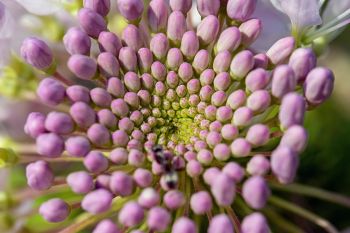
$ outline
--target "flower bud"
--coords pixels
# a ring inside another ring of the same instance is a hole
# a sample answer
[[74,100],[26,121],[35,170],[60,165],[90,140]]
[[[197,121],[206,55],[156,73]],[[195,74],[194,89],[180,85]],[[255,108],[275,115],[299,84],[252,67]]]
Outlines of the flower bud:
[[244,104],[246,100],[246,95],[244,91],[242,90],[237,90],[233,92],[232,92],[228,98],[227,101],[227,105],[231,107],[234,111],[235,110],[243,105],[245,105]]
[[29,135],[33,138],[35,138],[39,136],[41,134],[45,133],[46,129],[45,128],[45,122],[46,116],[45,118],[44,114],[37,112],[33,112],[28,115],[24,128],[25,133]]
[[106,78],[115,77],[119,75],[120,66],[118,61],[117,59],[112,53],[108,52],[103,52],[99,54],[97,58],[97,62],[100,74]]
[[166,208],[173,209],[177,209],[184,205],[186,201],[185,197],[183,193],[177,190],[172,190],[167,192],[166,192],[163,198],[164,204],[168,207]]
[[195,32],[193,31],[186,31],[188,32],[184,33],[182,38],[181,45],[181,50],[182,52],[187,58],[192,59],[196,54],[199,48],[199,40]]
[[136,71],[137,69],[137,58],[136,53],[132,48],[128,47],[122,47],[119,52],[119,54],[118,58],[121,66],[125,72],[130,71]]
[[112,134],[113,144],[114,146],[121,147],[125,147],[129,141],[129,137],[127,133],[122,130],[118,130],[116,131]]
[[232,143],[230,147],[231,149],[231,151],[234,157],[243,157],[248,156],[251,151],[251,146],[249,142],[246,139],[242,138],[236,138]]
[[111,138],[111,136],[109,130],[101,124],[96,123],[92,125],[91,125],[87,131],[87,135],[89,139],[92,143],[93,144],[99,147],[104,147],[110,144]]
[[108,219],[105,219],[103,220],[97,224],[97,225],[94,229],[92,233],[122,233],[122,230],[117,227],[117,226],[112,220]]
[[144,188],[138,198],[138,204],[139,204],[143,207],[149,209],[159,204],[160,202],[160,196],[158,192],[155,189],[151,188],[146,188],[145,190]]
[[290,183],[294,180],[299,162],[299,159],[297,154],[291,149],[285,146],[280,146],[282,147],[278,147],[275,151],[274,150],[271,156],[271,168],[273,172],[278,179],[280,183],[286,184]]
[[334,82],[334,76],[331,70],[322,67],[318,67],[310,71],[310,72],[307,76],[304,85],[304,94],[306,99],[310,104],[314,105],[318,105],[322,103],[327,99],[329,98],[333,90]]
[[74,27],[68,30],[63,38],[63,41],[66,49],[71,55],[75,54],[90,55],[91,41],[88,35],[83,31],[80,28]]
[[294,91],[296,87],[296,81],[294,72],[290,66],[286,65],[279,65],[281,66],[277,66],[273,73],[272,81],[271,92],[273,96],[280,99],[285,95],[290,92]]
[[109,78],[107,84],[107,91],[112,95],[115,97],[119,98],[124,96],[125,92],[125,89],[124,85],[120,79],[115,77],[111,77],[113,78]]
[[147,48],[143,48],[139,49],[137,54],[139,67],[140,67],[142,72],[145,73],[145,72],[149,72],[152,64],[153,62],[153,55],[151,51]]
[[253,70],[250,72],[248,74],[245,81],[246,87],[249,91],[253,92],[261,89],[265,89],[268,84],[270,80],[270,76],[268,72],[265,70],[261,68],[256,68],[258,69]]
[[179,67],[183,62],[183,56],[180,49],[176,48],[171,48],[168,52],[167,57],[166,64],[169,69],[170,67],[170,70],[177,70]]
[[246,136],[247,141],[256,147],[261,146],[262,146],[268,142],[270,134],[270,130],[269,129],[266,125],[260,124],[256,124],[249,128],[249,129]]
[[248,50],[244,50],[235,55],[233,59],[232,60],[230,67],[230,73],[233,78],[239,80],[243,79],[254,66],[254,58],[252,53]]
[[82,209],[92,214],[99,214],[104,212],[111,208],[112,201],[113,197],[111,193],[108,191],[104,189],[98,189],[96,190],[91,192],[86,195],[85,196],[82,201],[81,204]]
[[78,157],[82,157],[86,156],[89,152],[91,148],[90,142],[89,141],[86,137],[82,136],[72,136],[68,138],[65,143],[65,148],[69,155],[71,156]]
[[186,19],[184,15],[179,11],[175,11],[171,13],[168,20],[167,29],[167,35],[170,40],[174,43],[179,45],[183,36],[186,31]]
[[171,220],[171,216],[167,210],[163,208],[159,207],[154,207],[149,211],[147,219],[147,224],[150,229],[154,231],[160,232],[164,232],[168,227],[169,224]]
[[221,32],[221,33],[218,40],[216,45],[216,49],[218,53],[226,50],[232,53],[233,52],[238,48],[241,42],[241,34],[237,27],[230,27]]
[[278,65],[285,62],[289,56],[290,56],[294,49],[295,45],[295,39],[292,37],[286,37],[284,38],[283,38],[274,43],[266,53],[272,65]]
[[103,16],[105,16],[109,13],[110,9],[110,4],[111,6],[110,0],[84,0],[84,4],[82,5],[86,8],[90,8],[89,9],[93,10],[99,14]]
[[233,162],[229,162],[223,167],[222,172],[235,182],[237,183],[241,181],[244,177],[245,173],[243,168],[237,163]]
[[210,60],[210,56],[208,51],[203,49],[199,51],[196,54],[192,63],[193,68],[194,68],[197,73],[202,75],[204,76],[207,74],[203,71],[208,68]]
[[253,117],[253,112],[250,108],[246,107],[239,107],[234,113],[233,117],[233,121],[234,125],[240,127],[240,126],[244,126],[249,125]]
[[269,92],[265,90],[258,90],[254,92],[247,98],[247,107],[254,111],[255,112],[261,112],[265,110],[269,107],[271,100],[271,98]]
[[220,8],[220,0],[197,0],[197,7],[199,14],[203,17],[205,17],[211,15],[217,15]]
[[140,48],[144,47],[144,44],[141,32],[139,28],[134,25],[130,24],[128,24],[128,26],[123,30],[122,37],[123,43],[128,47],[132,48],[134,51],[138,51]]
[[213,42],[216,38],[219,32],[219,27],[220,27],[218,18],[217,17],[213,15],[208,15],[210,16],[205,17],[198,26],[197,31],[197,35],[200,41],[200,43],[206,46]]
[[60,112],[50,112],[47,116],[45,122],[45,128],[49,131],[59,134],[68,134],[72,132],[74,127],[73,122],[71,118],[68,114]]
[[104,31],[100,33],[98,39],[99,48],[101,52],[109,52],[113,54],[113,55],[117,57],[119,53],[119,51],[122,47],[121,41],[120,40],[118,36],[111,32],[105,31]]
[[157,59],[161,60],[167,55],[169,48],[169,44],[168,39],[163,33],[159,33],[155,35],[154,35],[151,40],[150,43],[150,49],[153,53]]
[[168,7],[164,0],[153,0],[149,3],[149,7],[147,13],[148,24],[152,32],[159,32],[165,29],[168,21]]
[[117,3],[118,9],[122,16],[128,20],[131,21],[135,21],[141,18],[144,9],[144,5],[142,0],[118,0]]
[[265,218],[262,214],[256,212],[249,215],[244,218],[241,225],[241,233],[253,233],[257,232],[262,233],[266,233],[270,232],[267,222]]
[[214,71],[218,74],[222,72],[226,72],[230,68],[231,58],[232,60],[231,54],[229,51],[225,50],[226,51],[219,52],[216,56],[213,63],[213,67]]
[[170,0],[170,6],[173,12],[174,11],[181,11],[185,16],[187,13],[191,8],[192,4],[192,0]]
[[40,155],[53,158],[58,157],[61,155],[64,149],[64,142],[62,138],[56,134],[52,133],[46,133],[39,135],[36,139],[36,141],[37,151]]
[[265,53],[261,53],[254,56],[254,68],[260,68],[267,69],[268,67],[268,61],[269,63],[267,55]]
[[196,226],[194,222],[188,218],[186,217],[179,217],[174,223],[172,227],[172,233],[197,233],[198,231]]
[[78,13],[78,17],[79,23],[80,25],[87,34],[93,38],[98,38],[100,33],[107,30],[107,26],[105,21],[103,17],[99,14],[92,10],[87,8],[82,8]]
[[280,146],[285,146],[299,153],[301,153],[305,148],[307,143],[308,137],[308,135],[304,127],[298,125],[294,125],[289,128],[284,133],[282,137],[280,142]]
[[38,69],[43,70],[47,69],[52,65],[53,61],[53,55],[51,50],[45,42],[41,40],[34,37],[28,37],[30,38],[26,38],[23,42],[20,50],[22,58],[29,64],[34,67]]
[[78,194],[85,194],[89,192],[94,188],[94,184],[93,179],[88,173],[84,171],[79,171],[81,172],[76,172],[70,173],[67,177],[67,183],[70,187],[72,191]]
[[131,202],[126,203],[123,207],[119,212],[118,219],[120,223],[126,227],[133,227],[141,223],[144,218],[144,211],[140,205],[135,202],[129,201]]
[[214,216],[210,221],[208,229],[208,233],[234,233],[234,229],[233,224],[228,216],[224,214],[221,214]]
[[82,55],[78,54],[73,54],[69,59],[67,65],[71,72],[76,76],[81,79],[90,80],[95,76],[97,69],[97,64],[95,60],[87,56]]
[[131,195],[134,189],[134,187],[132,177],[131,177],[123,172],[119,172],[119,171],[113,173],[110,180],[110,188],[113,193],[117,195],[123,196],[123,197]]
[[95,88],[90,91],[90,95],[92,102],[94,102],[97,106],[102,107],[109,107],[111,103],[112,99],[111,95],[104,89],[102,88],[96,87],[98,88]]
[[83,102],[77,102],[73,104],[70,109],[70,114],[73,119],[78,126],[85,129],[92,125],[96,120],[96,115],[94,111],[90,106]]
[[304,120],[305,108],[305,101],[303,97],[295,93],[290,93],[286,95],[285,95],[282,101],[279,114],[279,119],[283,128],[288,128],[293,125],[298,124],[296,125],[300,125],[302,124]]
[[215,199],[217,204],[220,206],[228,206],[232,204],[235,197],[235,192],[236,190],[234,181],[227,176],[228,175],[221,173],[223,174],[220,174],[216,177],[215,182],[212,183],[211,188],[211,192]]
[[26,168],[26,172],[27,182],[30,187],[36,190],[44,190],[49,189],[52,185],[54,181],[54,176],[52,171],[49,165],[46,161],[42,161],[41,160],[28,164]]
[[40,205],[39,212],[43,217],[43,218],[49,222],[55,223],[64,221],[68,216],[70,212],[70,208],[67,203],[62,200],[58,198],[54,198],[47,201]]
[[212,201],[211,197],[209,193],[205,191],[201,191],[193,194],[192,195],[190,201],[190,205],[193,212],[199,215],[204,214],[212,210]]
[[257,2],[257,0],[229,0],[227,4],[227,14],[231,19],[241,21],[245,21],[252,15],[255,10]]
[[98,174],[108,169],[108,160],[101,152],[95,151],[90,151],[92,152],[88,153],[84,159],[84,165],[86,169],[90,172],[97,174]]
[[241,31],[242,39],[242,43],[245,47],[249,47],[251,44],[255,42],[255,41],[259,36],[262,30],[262,24],[261,20],[257,19],[251,19],[247,21],[242,23],[239,28],[240,33]]
[[289,60],[289,65],[293,70],[295,74],[297,83],[301,83],[305,80],[307,75],[310,71],[316,67],[317,59],[312,49],[308,48],[297,48],[292,54]]
[[264,178],[260,176],[253,176],[244,182],[242,190],[242,194],[244,199],[247,203],[250,206],[255,209],[259,209],[264,207],[270,194],[270,191],[266,182]]
[[254,155],[250,160],[247,165],[247,170],[249,173],[249,174],[257,176],[261,176],[266,175],[270,168],[270,164],[269,160],[262,155]]

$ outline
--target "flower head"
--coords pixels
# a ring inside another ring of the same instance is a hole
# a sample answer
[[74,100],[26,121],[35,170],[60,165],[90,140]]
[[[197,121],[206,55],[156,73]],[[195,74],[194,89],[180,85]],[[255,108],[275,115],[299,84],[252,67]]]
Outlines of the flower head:
[[[332,90],[334,78],[332,72],[326,68],[316,68],[315,57],[311,49],[297,48],[293,37],[280,38],[265,54],[255,54],[249,47],[258,37],[261,31],[260,19],[250,19],[258,1],[197,1],[198,10],[203,18],[195,30],[188,24],[186,18],[192,1],[170,0],[170,6],[164,0],[153,0],[147,5],[137,0],[118,0],[117,8],[129,23],[120,37],[108,29],[107,15],[110,7],[109,1],[84,1],[84,7],[78,13],[79,28],[69,29],[64,38],[64,44],[70,56],[66,64],[73,77],[84,80],[87,87],[75,83],[55,70],[53,54],[42,40],[35,38],[24,41],[22,48],[23,58],[36,68],[48,71],[50,75],[42,80],[36,93],[42,102],[57,109],[46,115],[39,113],[30,113],[25,128],[26,132],[36,140],[37,160],[27,166],[28,183],[32,188],[41,190],[55,186],[57,182],[51,164],[45,161],[80,162],[85,166],[67,175],[63,184],[81,197],[78,204],[58,199],[51,200],[41,205],[40,212],[47,221],[63,221],[69,214],[69,208],[79,208],[90,213],[94,224],[104,216],[112,219],[104,219],[96,227],[94,232],[119,232],[123,229],[134,229],[178,233],[203,231],[229,233],[241,227],[236,223],[243,219],[241,232],[269,232],[266,218],[260,213],[238,215],[232,206],[237,202],[256,211],[264,207],[271,193],[267,180],[276,179],[282,183],[291,183],[295,176],[298,163],[298,154],[305,148],[307,137],[303,124],[305,111],[322,103],[328,98]],[[208,229],[196,224],[194,218],[210,218]],[[93,43],[98,43],[98,51],[92,48]]]

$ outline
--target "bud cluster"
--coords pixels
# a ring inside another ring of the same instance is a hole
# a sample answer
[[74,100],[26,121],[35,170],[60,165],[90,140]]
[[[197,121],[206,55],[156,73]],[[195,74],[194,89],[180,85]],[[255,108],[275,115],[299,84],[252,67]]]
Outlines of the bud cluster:
[[[210,233],[255,232],[268,233],[269,229],[266,218],[258,212],[242,217],[240,230],[233,220],[237,217],[232,207],[236,199],[243,199],[247,207],[257,211],[264,207],[271,193],[267,181],[273,175],[282,184],[293,182],[298,165],[298,155],[306,147],[307,135],[303,123],[306,110],[317,106],[326,100],[332,92],[334,77],[329,69],[316,66],[316,57],[310,48],[295,48],[294,37],[281,38],[266,53],[256,54],[248,48],[258,37],[262,29],[260,19],[251,18],[257,0],[197,0],[197,6],[202,19],[196,30],[189,26],[187,18],[192,5],[192,0],[170,0],[169,4],[164,0],[152,0],[147,7],[141,0],[118,0],[117,6],[120,13],[129,23],[120,36],[108,30],[106,17],[110,9],[110,0],[84,0],[84,7],[78,13],[79,27],[69,29],[62,40],[70,56],[66,66],[74,76],[89,83],[91,88],[76,84],[72,84],[56,72],[51,76],[43,79],[37,89],[38,98],[47,105],[68,107],[67,112],[53,111],[47,114],[36,112],[29,114],[25,129],[26,133],[36,140],[37,153],[42,157],[27,166],[28,185],[37,190],[45,190],[55,185],[55,177],[52,166],[47,160],[82,161],[85,169],[70,173],[66,178],[65,184],[75,193],[84,195],[78,207],[94,215],[117,210],[117,216],[114,220],[105,219],[94,228],[94,233],[112,232],[117,233],[132,230],[136,232],[152,232],[195,233],[201,229],[192,218],[195,214],[210,219],[208,229],[203,230]],[[21,48],[23,58],[35,68],[46,70],[53,66],[53,54],[44,42],[36,38],[27,38]],[[38,211],[47,221],[58,222],[67,218],[73,205],[58,198],[45,202]],[[97,54],[92,49],[92,43],[97,43],[99,47]]]

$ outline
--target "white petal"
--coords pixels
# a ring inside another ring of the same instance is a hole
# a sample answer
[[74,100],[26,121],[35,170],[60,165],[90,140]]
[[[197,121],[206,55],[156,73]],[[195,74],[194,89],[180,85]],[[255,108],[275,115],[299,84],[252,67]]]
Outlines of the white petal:
[[334,0],[330,0],[323,14],[324,24],[325,22],[325,24],[338,16],[347,10],[349,10],[350,8],[350,0],[340,0],[342,1]]
[[312,26],[319,25],[323,22],[320,16],[320,0],[271,0],[275,7],[285,13],[290,19],[294,27],[301,31],[306,28]]
[[28,12],[39,15],[47,15],[52,14],[56,12],[62,8],[62,1],[60,0],[15,0],[24,7]]

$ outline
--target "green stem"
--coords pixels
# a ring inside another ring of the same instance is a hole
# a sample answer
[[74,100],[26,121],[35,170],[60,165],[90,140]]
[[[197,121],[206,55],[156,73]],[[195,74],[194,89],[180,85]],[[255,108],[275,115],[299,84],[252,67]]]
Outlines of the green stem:
[[277,197],[271,196],[268,201],[271,204],[291,212],[300,216],[310,221],[324,229],[326,231],[330,233],[337,233],[339,232],[330,222],[315,214],[301,207],[282,199]]
[[348,197],[335,193],[320,189],[300,184],[281,185],[273,182],[268,183],[272,189],[303,195],[320,199],[326,201],[331,202],[350,208],[350,197]]
[[266,217],[268,217],[270,220],[272,222],[279,228],[283,229],[283,232],[290,233],[302,233],[303,231],[303,230],[299,228],[299,227],[288,221],[271,208],[264,208],[262,211]]

